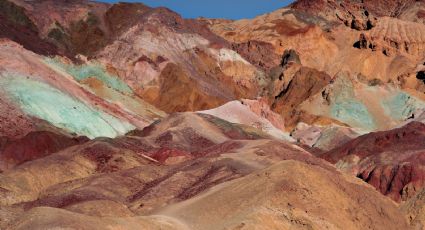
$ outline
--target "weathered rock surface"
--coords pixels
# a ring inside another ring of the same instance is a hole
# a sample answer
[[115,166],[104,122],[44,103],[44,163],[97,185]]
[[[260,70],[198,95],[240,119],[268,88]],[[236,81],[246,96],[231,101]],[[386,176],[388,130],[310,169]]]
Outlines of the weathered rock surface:
[[0,25],[0,38],[7,38],[17,42],[24,46],[26,49],[42,54],[47,55],[51,55],[58,54],[58,50],[54,45],[43,39],[39,36],[39,32],[38,28],[34,25],[32,20],[26,15],[25,10],[21,7],[13,3],[6,0],[2,0],[0,3],[0,19],[2,22]]
[[385,55],[390,56],[399,53],[405,53],[405,54],[419,57],[423,57],[425,50],[425,26],[424,24],[405,21],[388,17],[380,18],[380,19],[375,28],[370,31],[360,35],[360,48],[367,49],[374,51],[381,52]]
[[[282,115],[288,126],[292,127],[300,121],[302,115],[298,109],[301,103],[302,103],[313,95],[319,93],[324,87],[330,83],[331,79],[327,74],[308,68],[302,67],[297,70],[293,76],[286,77],[286,72],[283,72],[281,76],[277,79],[275,81],[274,87],[282,87],[272,94],[273,99],[272,110]],[[290,61],[285,59],[284,59],[283,62]]]
[[312,125],[308,125],[300,121],[291,133],[291,137],[295,139],[297,142],[307,146],[316,148],[323,151],[328,151],[340,146],[353,139],[359,136],[357,132],[348,127],[346,127],[335,125],[320,126]]
[[424,173],[424,162],[422,161],[424,153],[424,138],[425,124],[417,122],[411,122],[405,126],[392,130],[367,134],[350,141],[343,145],[321,155],[321,157],[337,165],[337,167],[358,177],[364,180],[375,187],[379,191],[397,201],[405,201],[414,196],[424,185],[425,180]]

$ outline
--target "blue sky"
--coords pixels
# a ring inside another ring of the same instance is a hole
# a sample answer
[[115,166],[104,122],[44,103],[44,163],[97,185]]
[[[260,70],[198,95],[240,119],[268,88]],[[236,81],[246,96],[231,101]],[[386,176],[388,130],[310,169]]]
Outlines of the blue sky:
[[[164,6],[169,8],[187,18],[195,18],[201,16],[212,18],[224,18],[231,19],[252,18],[258,15],[270,12],[280,8],[286,6],[292,2],[292,0],[119,0],[126,2],[141,2],[153,7]],[[100,1],[114,3],[119,1],[115,0],[97,0]]]

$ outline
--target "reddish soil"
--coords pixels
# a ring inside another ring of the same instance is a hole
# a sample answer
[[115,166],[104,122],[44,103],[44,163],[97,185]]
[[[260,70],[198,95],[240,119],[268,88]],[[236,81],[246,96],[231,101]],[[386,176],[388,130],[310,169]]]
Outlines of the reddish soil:
[[2,161],[7,162],[8,167],[12,167],[27,161],[29,161],[44,157],[48,155],[59,151],[71,146],[81,144],[89,140],[85,137],[71,138],[63,135],[50,132],[46,131],[39,131],[37,132],[32,132],[28,134],[22,138],[14,140],[9,140],[6,138],[0,146],[0,157]]

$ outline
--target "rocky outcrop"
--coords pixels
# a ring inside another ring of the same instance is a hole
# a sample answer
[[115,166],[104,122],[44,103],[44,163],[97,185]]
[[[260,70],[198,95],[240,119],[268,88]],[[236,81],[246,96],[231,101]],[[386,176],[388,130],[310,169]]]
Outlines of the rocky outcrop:
[[366,134],[319,156],[325,159],[336,164],[338,168],[357,176],[375,187],[380,192],[398,202],[407,200],[415,195],[425,184],[424,169],[423,154],[425,133],[425,124],[417,122],[411,122],[405,126],[394,130]]
[[356,42],[355,47],[363,49],[369,49],[373,51],[381,52],[385,55],[389,56],[399,54],[405,54],[422,57],[425,51],[425,35],[423,31],[425,31],[425,26],[422,24],[404,21],[392,18],[386,17],[380,19],[376,27],[369,32],[361,34],[358,42]]
[[283,67],[291,63],[301,64],[301,62],[298,54],[295,50],[291,49],[292,50],[285,50],[284,55],[283,53],[282,59],[280,65]]
[[258,41],[252,40],[254,41],[249,41],[241,43],[236,43],[232,44],[232,49],[238,53],[248,61],[257,67],[267,72],[268,71],[279,64],[278,61],[279,58],[277,54],[275,54],[273,46],[269,43]]
[[369,9],[363,2],[353,1],[332,1],[314,0],[312,1],[304,0],[294,2],[290,8],[300,11],[313,15],[321,16],[330,22],[342,23],[346,26],[359,31],[368,30],[372,29],[377,21],[375,12],[371,13]]
[[[274,97],[272,106],[272,110],[282,115],[288,127],[292,127],[300,121],[301,112],[298,110],[298,106],[310,97],[320,92],[331,80],[330,76],[322,72],[302,66],[293,76],[283,76],[275,81],[275,87],[278,85],[282,85],[281,91],[278,91],[273,94]],[[291,56],[291,55],[284,56],[282,63],[289,62],[297,59],[296,55]],[[281,74],[285,75],[285,72]]]
[[299,143],[303,146],[313,147],[319,151],[328,151],[340,146],[355,138],[360,135],[354,130],[348,127],[346,127],[335,125],[317,126],[319,125],[310,125],[300,122],[291,133],[291,137],[295,139]]
[[84,1],[77,0],[67,1],[54,1],[50,0],[38,2],[18,0],[10,0],[22,8],[31,20],[39,32],[38,37],[49,42],[62,53],[72,58],[78,54],[91,55],[105,45],[108,41],[108,36],[103,19],[103,15],[108,8],[108,4]]
[[194,111],[202,109],[211,108],[219,106],[226,101],[226,100],[218,96],[214,97],[209,95],[203,91],[200,85],[193,81],[191,79],[185,71],[180,67],[170,62],[162,71],[159,77],[159,88],[154,87],[143,91],[141,89],[139,95],[162,110],[169,113],[175,112]]
[[422,108],[424,105],[420,96],[411,91],[405,91],[382,83],[379,79],[367,81],[361,79],[360,76],[351,76],[347,73],[342,72],[335,76],[331,83],[322,90],[322,92],[311,97],[302,103],[301,109],[314,115],[326,117],[337,120],[346,126],[359,129],[362,132],[370,132],[376,130],[385,130],[392,129],[403,123],[407,119],[418,109]]
[[33,21],[26,15],[24,8],[21,7],[7,0],[0,0],[0,38],[7,38],[23,45],[26,49],[45,55],[53,55],[58,54],[58,50],[54,45],[43,39],[39,36],[39,32],[38,28],[34,25]]

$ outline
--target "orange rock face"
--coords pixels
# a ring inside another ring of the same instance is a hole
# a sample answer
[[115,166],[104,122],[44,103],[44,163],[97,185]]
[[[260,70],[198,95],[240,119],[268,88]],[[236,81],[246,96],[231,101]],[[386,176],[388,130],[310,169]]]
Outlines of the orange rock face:
[[[329,75],[316,71],[318,70],[302,67],[293,75],[292,79],[285,79],[284,80],[285,76],[280,77],[278,81],[279,81],[282,82],[287,81],[287,84],[283,83],[281,91],[274,93],[274,101],[272,105],[272,109],[283,116],[284,120],[290,125],[295,126],[300,120],[301,112],[297,110],[300,104],[309,98],[309,97],[318,93],[327,85],[328,85],[331,79]],[[279,82],[276,82],[275,86],[279,85]],[[281,74],[285,75],[285,71]]]

